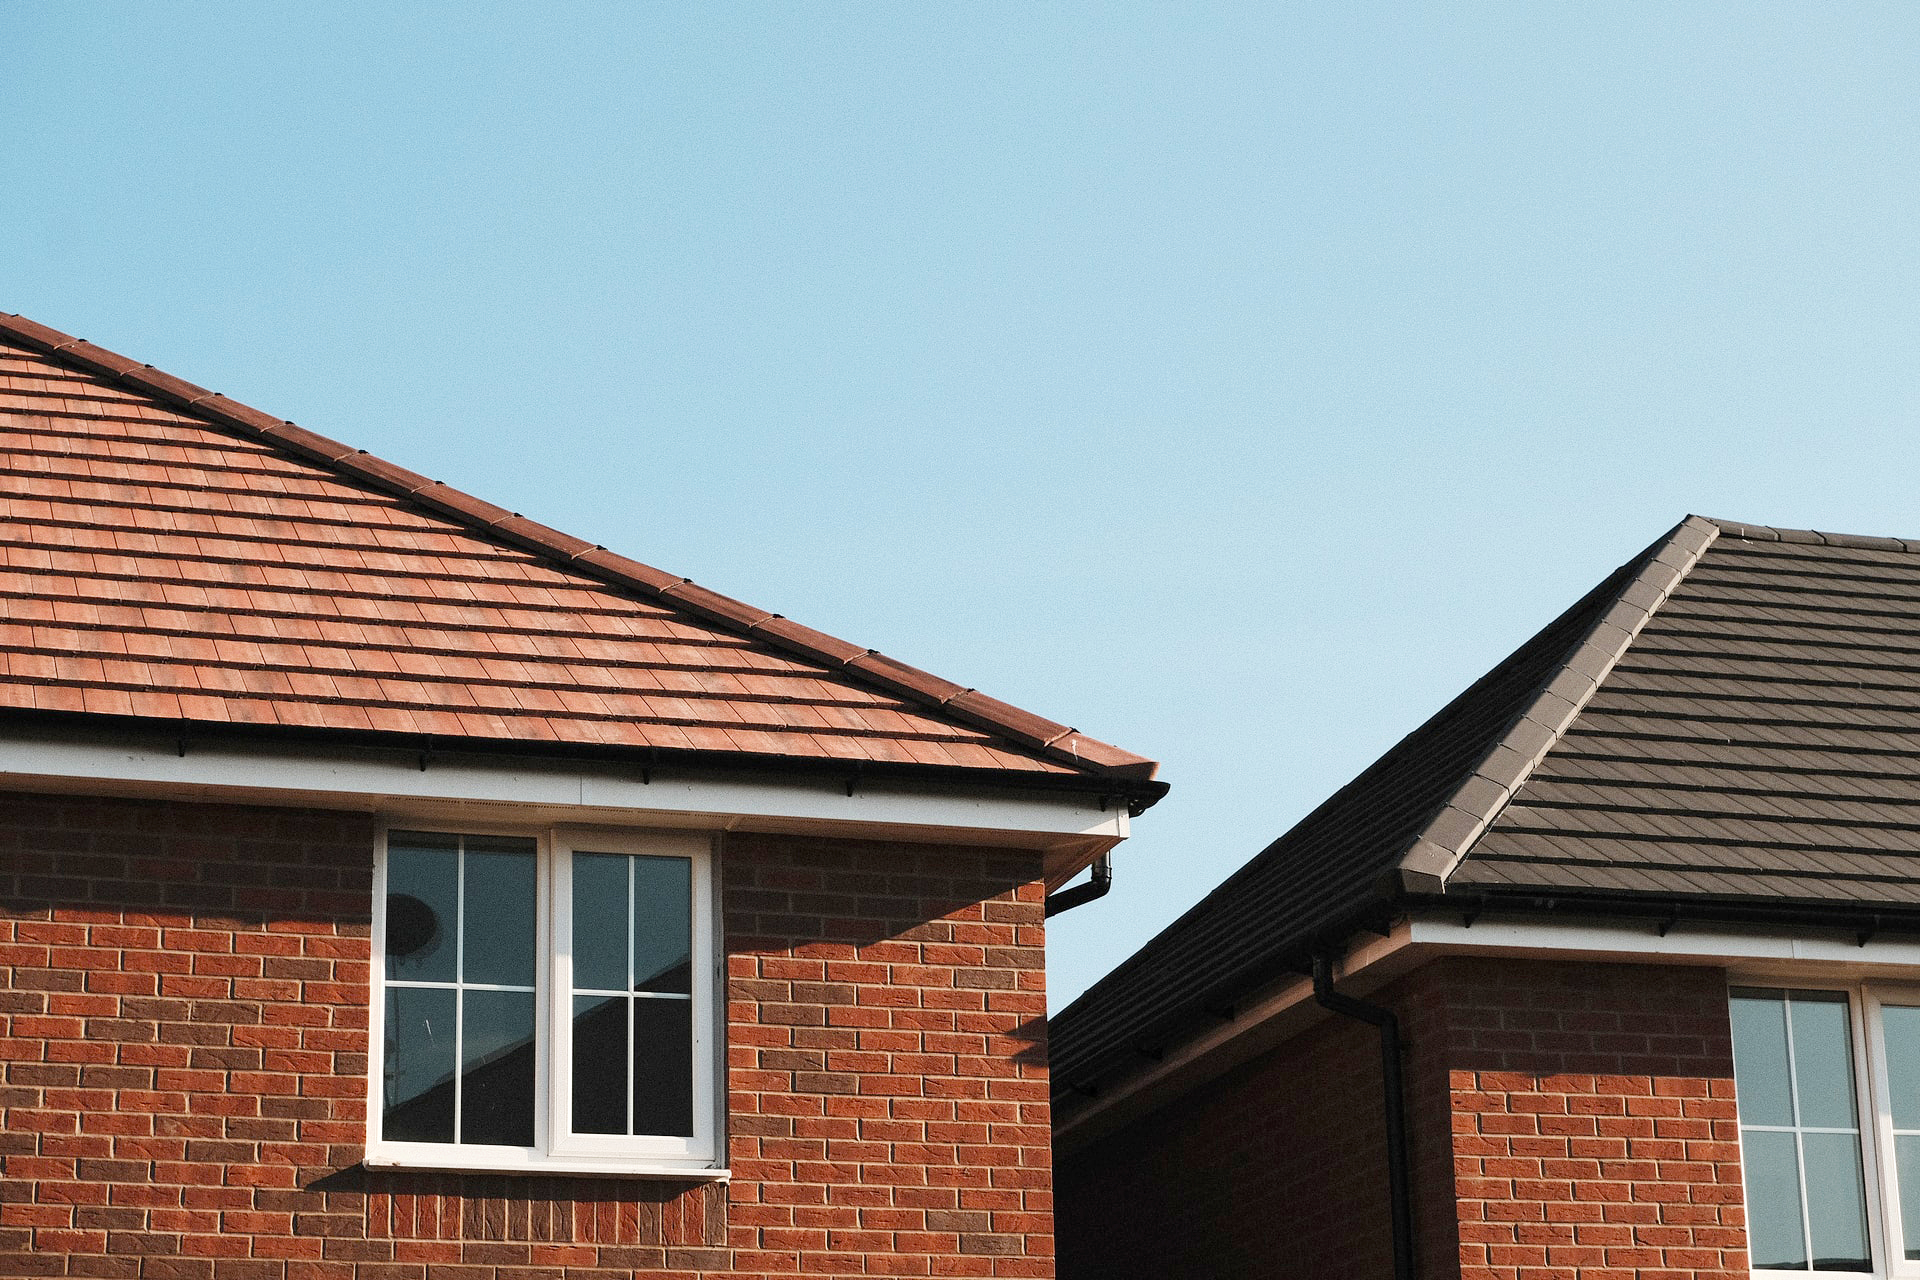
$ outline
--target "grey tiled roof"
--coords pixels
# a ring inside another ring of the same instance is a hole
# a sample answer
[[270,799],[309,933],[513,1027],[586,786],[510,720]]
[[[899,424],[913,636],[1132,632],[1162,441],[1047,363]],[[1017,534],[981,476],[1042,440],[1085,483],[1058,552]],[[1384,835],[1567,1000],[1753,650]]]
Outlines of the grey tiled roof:
[[1838,909],[1882,913],[1920,927],[1920,543],[1783,530],[1689,517],[1413,733],[1052,1021],[1052,1057],[1058,1089],[1085,1089],[1129,1067],[1311,954],[1415,902],[1542,903],[1598,912],[1716,909],[1753,915]]

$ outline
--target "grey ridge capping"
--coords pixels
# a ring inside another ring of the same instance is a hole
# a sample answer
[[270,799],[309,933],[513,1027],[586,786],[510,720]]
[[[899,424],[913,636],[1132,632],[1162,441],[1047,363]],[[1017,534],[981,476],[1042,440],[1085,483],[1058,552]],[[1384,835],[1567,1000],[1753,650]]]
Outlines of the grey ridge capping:
[[1691,516],[1597,587],[1052,1020],[1051,1057],[1062,1106],[1232,1011],[1232,1003],[1359,933],[1421,907],[1829,923],[1920,930],[1920,542],[1783,530]]

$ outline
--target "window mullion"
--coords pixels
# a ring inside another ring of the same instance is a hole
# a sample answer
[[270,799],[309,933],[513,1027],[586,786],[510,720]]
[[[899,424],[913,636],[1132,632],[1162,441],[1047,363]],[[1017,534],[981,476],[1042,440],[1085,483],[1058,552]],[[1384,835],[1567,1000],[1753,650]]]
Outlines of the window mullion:
[[627,1023],[625,1074],[625,1098],[626,1132],[631,1137],[636,1127],[634,1112],[634,1065],[637,1055],[636,1037],[637,1033],[636,1004],[632,996],[637,984],[634,959],[637,946],[637,913],[635,860],[630,856],[626,860],[627,879],[626,948],[627,974],[623,1005]]
[[464,1019],[466,1003],[464,999],[466,930],[465,925],[466,901],[466,838],[459,837],[456,856],[455,954],[455,1026],[453,1076],[453,1143],[461,1144],[463,1134],[464,1054]]
[[1799,1072],[1793,1011],[1795,1003],[1790,992],[1783,1001],[1783,1014],[1785,1023],[1787,1047],[1788,1097],[1793,1123],[1793,1144],[1800,1205],[1804,1255],[1808,1261],[1807,1270],[1812,1271],[1815,1258],[1812,1238],[1813,1224],[1807,1188],[1804,1135],[1799,1094]]

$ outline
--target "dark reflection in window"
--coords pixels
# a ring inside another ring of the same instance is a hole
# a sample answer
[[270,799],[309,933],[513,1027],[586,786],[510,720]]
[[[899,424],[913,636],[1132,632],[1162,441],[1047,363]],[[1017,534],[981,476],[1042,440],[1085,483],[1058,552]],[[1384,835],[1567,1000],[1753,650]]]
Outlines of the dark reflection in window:
[[635,925],[634,932],[634,990],[654,992],[690,993],[691,862],[683,858],[643,856],[633,858]]
[[455,980],[458,867],[458,837],[416,832],[393,832],[387,867],[386,938],[386,976],[390,979],[426,981],[451,981]]
[[462,1028],[461,1142],[526,1147],[534,1145],[534,998],[531,992],[468,990],[463,993],[465,1015]]
[[455,994],[452,990],[389,988],[385,1009],[383,1136],[394,1141],[452,1142],[454,1135]]
[[576,1133],[627,1134],[626,1077],[628,1054],[627,998],[612,996],[575,996],[573,1002],[572,1124]]
[[636,1134],[682,1136],[692,1135],[692,1053],[691,1000],[638,998],[634,1000],[633,1124]]
[[462,979],[467,982],[531,987],[535,980],[536,902],[536,869],[535,846],[533,840],[468,837],[465,859],[465,952]]
[[576,989],[625,991],[628,981],[629,898],[628,857],[618,855],[575,853],[572,866],[573,930],[573,982]]

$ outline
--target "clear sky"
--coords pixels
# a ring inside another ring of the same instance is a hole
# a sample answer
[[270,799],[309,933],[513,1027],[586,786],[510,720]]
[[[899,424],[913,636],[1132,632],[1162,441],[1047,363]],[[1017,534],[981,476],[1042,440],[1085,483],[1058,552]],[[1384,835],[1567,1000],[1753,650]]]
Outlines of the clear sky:
[[1908,3],[1384,4],[99,4],[9,0],[0,25],[0,310],[21,312],[678,573],[1161,759],[1173,790],[1120,850],[1114,894],[1055,921],[1050,948],[1055,1007],[1098,977],[1610,570],[1692,511],[1760,523],[1920,537],[1920,11]]

